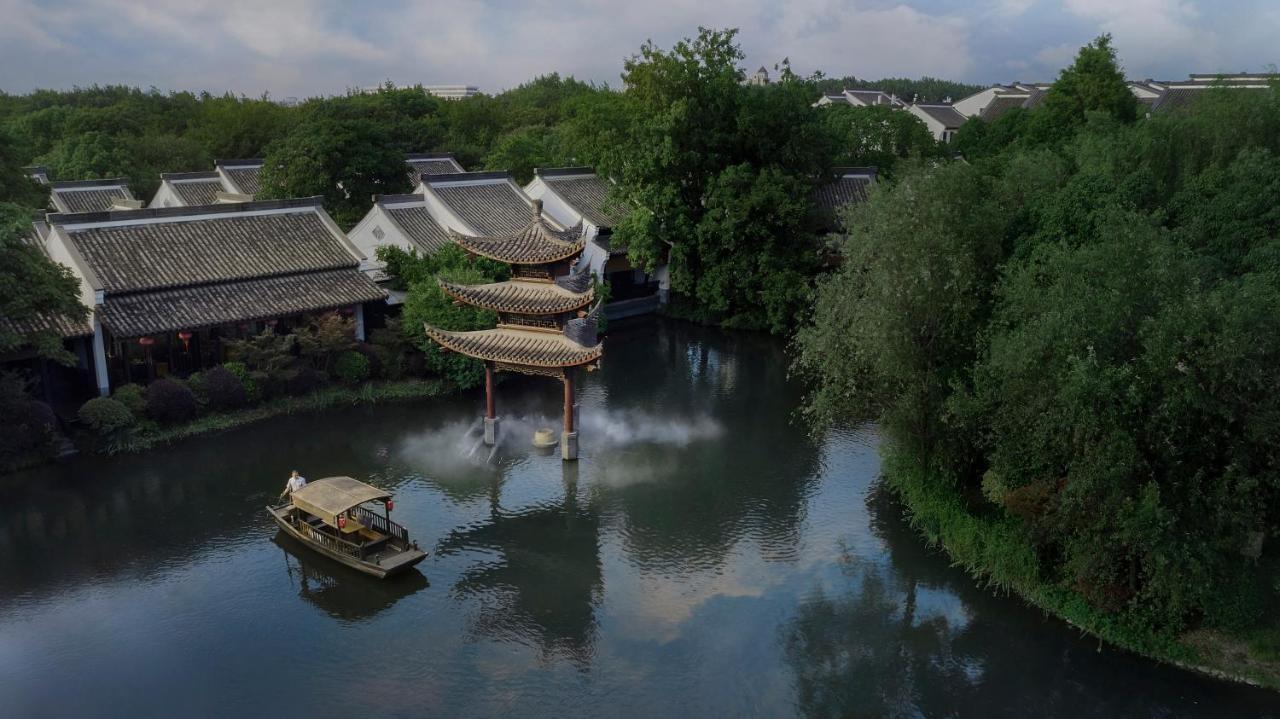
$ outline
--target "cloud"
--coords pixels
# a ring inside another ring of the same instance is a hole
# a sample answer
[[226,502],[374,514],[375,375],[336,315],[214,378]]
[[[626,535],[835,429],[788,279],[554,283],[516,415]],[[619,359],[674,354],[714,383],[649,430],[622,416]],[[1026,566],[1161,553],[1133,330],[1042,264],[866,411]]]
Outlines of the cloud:
[[281,96],[329,94],[390,80],[403,84],[472,84],[494,93],[551,71],[618,86],[624,60],[650,39],[664,48],[700,27],[738,27],[747,67],[771,66],[788,56],[799,73],[821,70],[830,76],[938,76],[978,82],[1003,81],[1018,68],[1052,77],[1068,53],[1101,32],[1111,32],[1131,75],[1177,77],[1192,71],[1259,69],[1280,59],[1274,37],[1280,34],[1280,14],[1264,0],[1210,6],[1207,0],[986,0],[980,4],[959,0],[727,0],[711,3],[700,0],[525,0],[386,0],[366,5],[327,0],[222,0],[218,2],[129,3],[122,0],[0,0],[0,89],[19,93],[35,88],[110,83]]

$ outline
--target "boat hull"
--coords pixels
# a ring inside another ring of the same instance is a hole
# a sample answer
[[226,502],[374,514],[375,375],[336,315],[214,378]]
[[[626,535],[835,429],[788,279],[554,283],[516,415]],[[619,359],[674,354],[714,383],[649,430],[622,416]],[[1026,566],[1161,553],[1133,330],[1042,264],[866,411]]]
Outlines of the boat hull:
[[417,549],[408,549],[397,554],[380,563],[359,559],[331,549],[313,540],[306,534],[298,530],[288,519],[288,507],[279,508],[267,507],[267,511],[282,531],[301,542],[307,548],[342,564],[372,576],[382,579],[404,572],[422,561],[428,555],[425,551]]

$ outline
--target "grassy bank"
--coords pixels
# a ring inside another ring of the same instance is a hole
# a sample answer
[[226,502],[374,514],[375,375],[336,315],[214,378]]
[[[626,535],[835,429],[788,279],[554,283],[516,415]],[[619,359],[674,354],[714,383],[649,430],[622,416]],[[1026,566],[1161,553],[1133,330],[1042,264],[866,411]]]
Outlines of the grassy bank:
[[887,451],[884,471],[887,484],[903,501],[910,523],[933,546],[944,548],[952,560],[981,582],[1016,595],[1047,612],[1108,643],[1143,656],[1225,679],[1280,689],[1280,628],[1270,627],[1236,635],[1209,629],[1200,629],[1179,635],[1158,631],[1125,614],[1103,612],[1088,604],[1080,595],[1042,576],[1032,548],[1017,523],[1005,517],[976,515],[956,488],[927,476],[915,462],[894,457]]
[[130,438],[113,447],[114,452],[139,452],[184,439],[240,427],[274,417],[321,410],[333,407],[419,399],[441,396],[455,392],[456,388],[440,380],[432,380],[371,382],[358,387],[328,386],[303,396],[278,398],[259,405],[229,412],[204,415],[192,421],[172,426],[138,430]]

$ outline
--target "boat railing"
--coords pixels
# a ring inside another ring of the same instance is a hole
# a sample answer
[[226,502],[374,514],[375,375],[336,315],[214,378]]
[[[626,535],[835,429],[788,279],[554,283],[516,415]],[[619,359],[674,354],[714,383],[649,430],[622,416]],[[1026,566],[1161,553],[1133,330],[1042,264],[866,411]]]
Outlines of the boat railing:
[[308,524],[300,525],[306,528],[310,539],[323,546],[337,552],[359,559],[363,558],[360,546],[341,538],[330,535]]
[[409,542],[407,529],[384,516],[379,515],[363,507],[356,507],[353,511],[355,520],[372,530],[397,539],[406,544]]

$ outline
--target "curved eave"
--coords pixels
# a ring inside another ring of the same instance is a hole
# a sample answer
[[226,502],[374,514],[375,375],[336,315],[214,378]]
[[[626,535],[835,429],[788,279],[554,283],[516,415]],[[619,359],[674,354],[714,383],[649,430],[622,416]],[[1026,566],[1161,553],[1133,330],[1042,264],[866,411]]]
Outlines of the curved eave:
[[505,282],[482,285],[459,285],[440,279],[439,284],[445,294],[462,303],[497,312],[537,315],[552,315],[575,311],[590,305],[595,295],[594,286],[583,293],[571,293],[553,284]]
[[455,332],[424,325],[428,336],[446,349],[479,360],[541,368],[563,368],[587,365],[600,359],[603,353],[603,344],[587,347],[579,345],[560,334],[507,328],[462,332]]
[[[525,265],[539,265],[569,260],[583,252],[586,246],[586,237],[581,232],[581,222],[567,234],[576,232],[574,240],[568,241],[555,237],[553,231],[534,225],[510,237],[481,237],[466,235],[450,230],[450,238],[467,252],[503,263]],[[538,255],[530,256],[535,249]],[[527,237],[532,232],[536,238]]]

